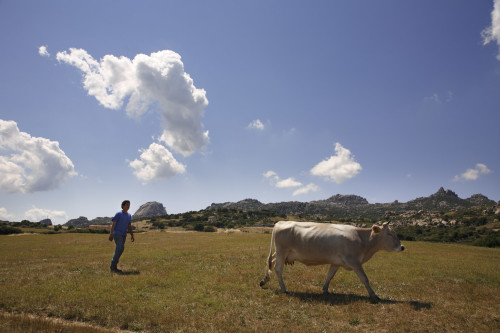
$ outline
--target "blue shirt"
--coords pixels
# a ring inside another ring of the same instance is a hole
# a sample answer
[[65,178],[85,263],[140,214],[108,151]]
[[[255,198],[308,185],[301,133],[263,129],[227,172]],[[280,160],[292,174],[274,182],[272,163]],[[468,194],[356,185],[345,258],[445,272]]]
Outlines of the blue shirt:
[[122,211],[121,211],[117,213],[116,213],[112,220],[112,221],[116,223],[113,234],[117,234],[126,236],[128,228],[128,227],[131,223],[131,217],[130,213],[126,213]]

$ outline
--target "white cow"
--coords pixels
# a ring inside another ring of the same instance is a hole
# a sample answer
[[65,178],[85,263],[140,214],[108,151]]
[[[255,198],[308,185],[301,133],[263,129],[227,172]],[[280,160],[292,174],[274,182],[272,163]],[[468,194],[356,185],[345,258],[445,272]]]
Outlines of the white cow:
[[[259,283],[262,288],[269,280],[271,271],[274,265],[282,292],[287,293],[282,276],[284,264],[293,264],[295,260],[307,265],[318,265],[329,264],[330,268],[322,291],[327,294],[329,285],[339,267],[354,271],[365,286],[372,300],[377,301],[379,299],[371,287],[362,266],[366,262],[379,250],[394,251],[399,252],[404,250],[404,246],[400,242],[396,235],[385,222],[381,227],[375,225],[371,228],[359,228],[348,225],[320,223],[307,222],[281,221],[274,226],[272,234],[270,251],[264,279]],[[276,248],[273,255],[273,244]]]

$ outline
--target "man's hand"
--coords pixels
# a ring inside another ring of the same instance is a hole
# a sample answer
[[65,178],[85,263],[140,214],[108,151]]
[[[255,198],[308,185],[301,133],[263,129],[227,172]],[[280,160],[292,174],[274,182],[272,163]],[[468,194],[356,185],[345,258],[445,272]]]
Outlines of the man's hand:
[[131,234],[131,242],[134,242],[135,241],[134,236],[134,234]]
[[109,236],[109,241],[113,241],[113,235],[112,232]]

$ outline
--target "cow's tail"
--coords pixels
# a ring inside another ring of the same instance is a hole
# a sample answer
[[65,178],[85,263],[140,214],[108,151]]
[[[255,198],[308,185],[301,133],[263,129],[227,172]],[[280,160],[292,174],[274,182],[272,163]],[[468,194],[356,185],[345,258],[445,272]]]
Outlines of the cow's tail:
[[261,287],[265,285],[270,279],[270,273],[272,272],[274,255],[273,253],[273,249],[275,241],[275,230],[273,227],[273,230],[271,238],[270,250],[269,254],[265,271],[265,275],[264,279],[259,283]]

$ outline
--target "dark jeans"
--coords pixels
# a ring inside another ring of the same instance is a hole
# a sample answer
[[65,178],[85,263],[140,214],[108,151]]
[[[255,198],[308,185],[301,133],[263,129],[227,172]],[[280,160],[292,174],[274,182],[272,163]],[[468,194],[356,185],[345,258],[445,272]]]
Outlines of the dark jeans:
[[116,246],[114,255],[112,259],[110,268],[112,269],[116,269],[120,258],[124,250],[124,247],[126,239],[126,235],[113,234],[113,238],[115,242]]

